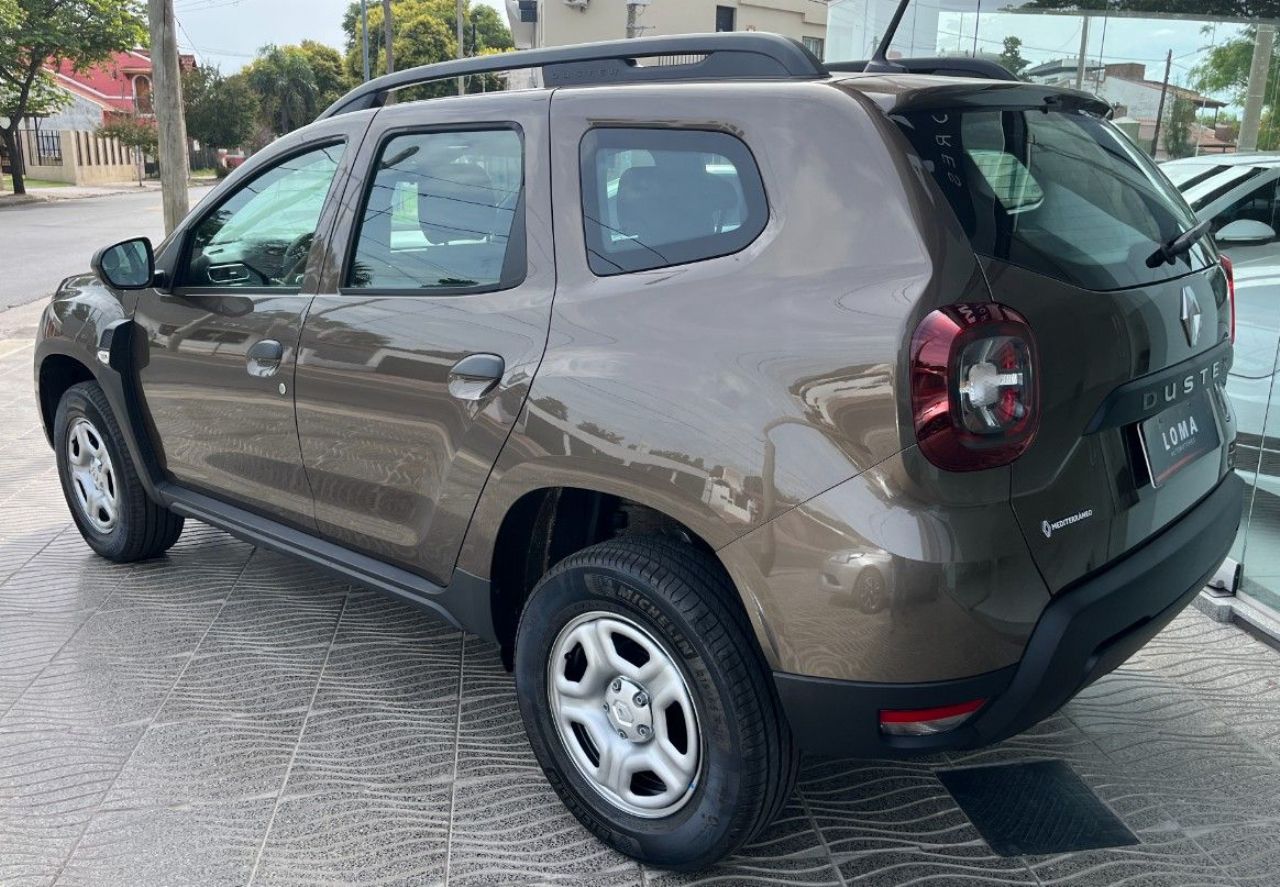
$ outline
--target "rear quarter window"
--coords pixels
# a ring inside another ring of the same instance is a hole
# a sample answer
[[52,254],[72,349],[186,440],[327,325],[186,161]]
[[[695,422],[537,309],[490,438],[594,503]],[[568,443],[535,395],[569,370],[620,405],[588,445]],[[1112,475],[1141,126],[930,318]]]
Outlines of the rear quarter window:
[[1209,266],[1210,257],[1203,244],[1178,259],[1177,264],[1148,268],[1147,260],[1159,245],[1195,225],[1193,214],[1167,180],[1124,134],[1104,120],[1078,111],[986,110],[923,110],[893,115],[958,217],[976,252],[1088,289],[1113,290],[1150,284]]
[[595,275],[606,276],[671,266],[727,255],[747,247],[764,229],[768,214],[764,188],[753,156],[742,141],[728,133],[696,130],[604,128],[588,132],[581,141],[580,160],[584,231],[589,267]]

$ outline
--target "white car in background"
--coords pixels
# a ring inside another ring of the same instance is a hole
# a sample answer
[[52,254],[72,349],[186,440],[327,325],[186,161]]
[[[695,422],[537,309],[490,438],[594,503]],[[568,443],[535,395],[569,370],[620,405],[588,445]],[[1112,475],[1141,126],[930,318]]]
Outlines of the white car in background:
[[[1257,488],[1280,498],[1280,154],[1253,154],[1208,155],[1166,162],[1160,166],[1183,195],[1200,220],[1211,220],[1211,231],[1221,251],[1231,259],[1236,289],[1237,331],[1234,362],[1227,389],[1238,421],[1238,466],[1252,484],[1258,467]],[[1272,408],[1268,424],[1268,403]]]

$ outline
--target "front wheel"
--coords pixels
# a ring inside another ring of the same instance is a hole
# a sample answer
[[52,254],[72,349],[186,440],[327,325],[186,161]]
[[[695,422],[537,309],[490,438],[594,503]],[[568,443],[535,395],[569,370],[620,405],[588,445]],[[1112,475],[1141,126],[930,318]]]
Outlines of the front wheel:
[[564,802],[586,827],[611,846],[642,861],[670,868],[693,869],[708,866],[750,840],[778,814],[794,784],[797,756],[767,668],[731,583],[713,557],[672,539],[629,537],[592,546],[558,564],[535,588],[522,615],[515,648],[515,673],[524,723],[540,765]]
[[70,387],[61,398],[55,415],[53,432],[58,471],[64,496],[77,526],[88,545],[101,556],[122,563],[160,555],[176,542],[183,529],[183,518],[152,502],[147,496],[128,453],[119,425],[101,388],[94,382],[83,382]]

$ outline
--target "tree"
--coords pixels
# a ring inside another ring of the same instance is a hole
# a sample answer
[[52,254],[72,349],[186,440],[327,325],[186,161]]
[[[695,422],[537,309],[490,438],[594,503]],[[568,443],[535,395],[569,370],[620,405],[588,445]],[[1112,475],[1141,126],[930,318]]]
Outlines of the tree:
[[1194,153],[1194,145],[1192,139],[1193,127],[1196,122],[1196,110],[1193,102],[1180,96],[1174,99],[1169,110],[1165,127],[1165,149],[1169,158],[1173,159],[1190,156]]
[[1019,76],[1024,69],[1029,65],[1028,61],[1021,56],[1020,50],[1022,43],[1021,39],[1015,36],[1006,36],[1003,41],[1003,50],[998,59],[999,63],[1014,75]]
[[[113,53],[144,44],[146,33],[140,0],[0,0],[9,10],[0,17],[0,116],[8,119],[0,134],[5,149],[11,158],[17,158],[17,132],[22,120],[33,113],[32,98],[39,95],[49,78],[44,69],[46,63],[68,61],[75,70],[84,71],[105,60]],[[26,193],[19,163],[15,162],[13,180],[15,193]]]
[[311,67],[318,92],[318,107],[322,109],[327,107],[347,92],[357,81],[347,76],[342,54],[333,47],[310,40],[304,40],[296,47],[306,58]]
[[[1250,26],[1245,28],[1237,37],[1223,41],[1212,47],[1203,62],[1192,71],[1195,88],[1202,92],[1215,94],[1227,93],[1234,104],[1243,104],[1247,92],[1254,45],[1257,37],[1257,27]],[[1280,72],[1280,33],[1278,33],[1272,57],[1268,83],[1273,83]]]
[[124,146],[134,150],[137,169],[139,186],[143,185],[143,155],[156,152],[158,144],[158,132],[155,117],[123,113],[116,113],[109,116],[106,122],[97,129],[97,136],[117,140]]
[[319,90],[314,72],[306,55],[298,47],[269,45],[260,50],[258,57],[247,67],[245,74],[249,85],[258,94],[263,122],[273,127],[276,134],[282,135],[311,121],[319,111]]
[[1041,9],[1093,11],[1166,14],[1174,14],[1203,18],[1214,17],[1280,19],[1280,0],[1032,0],[1025,6]]
[[[453,59],[457,56],[456,19],[456,0],[392,0],[395,29],[393,54],[397,68],[401,69]],[[469,56],[511,50],[514,44],[509,30],[497,11],[486,5],[474,4],[467,0],[464,9],[464,53]],[[358,82],[362,76],[360,4],[352,3],[344,17],[343,27],[347,37],[346,66],[354,81]],[[385,60],[385,40],[381,4],[369,4],[368,15],[371,67],[382,67],[379,57]],[[408,97],[429,97],[451,94],[457,90],[453,80],[412,88]],[[494,77],[467,77],[467,90],[473,92],[501,88]]]
[[188,134],[207,148],[234,148],[246,142],[252,136],[259,105],[257,97],[242,75],[224,77],[218,68],[211,66],[200,66],[185,73],[183,77],[184,110]]

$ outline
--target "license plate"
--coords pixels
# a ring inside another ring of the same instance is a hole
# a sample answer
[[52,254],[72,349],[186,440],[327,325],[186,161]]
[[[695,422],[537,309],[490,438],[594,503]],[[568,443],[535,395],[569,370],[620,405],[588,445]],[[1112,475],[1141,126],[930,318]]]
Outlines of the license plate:
[[1211,405],[1208,398],[1202,392],[1140,423],[1140,433],[1153,485],[1158,486],[1186,466],[1219,447],[1220,441]]

